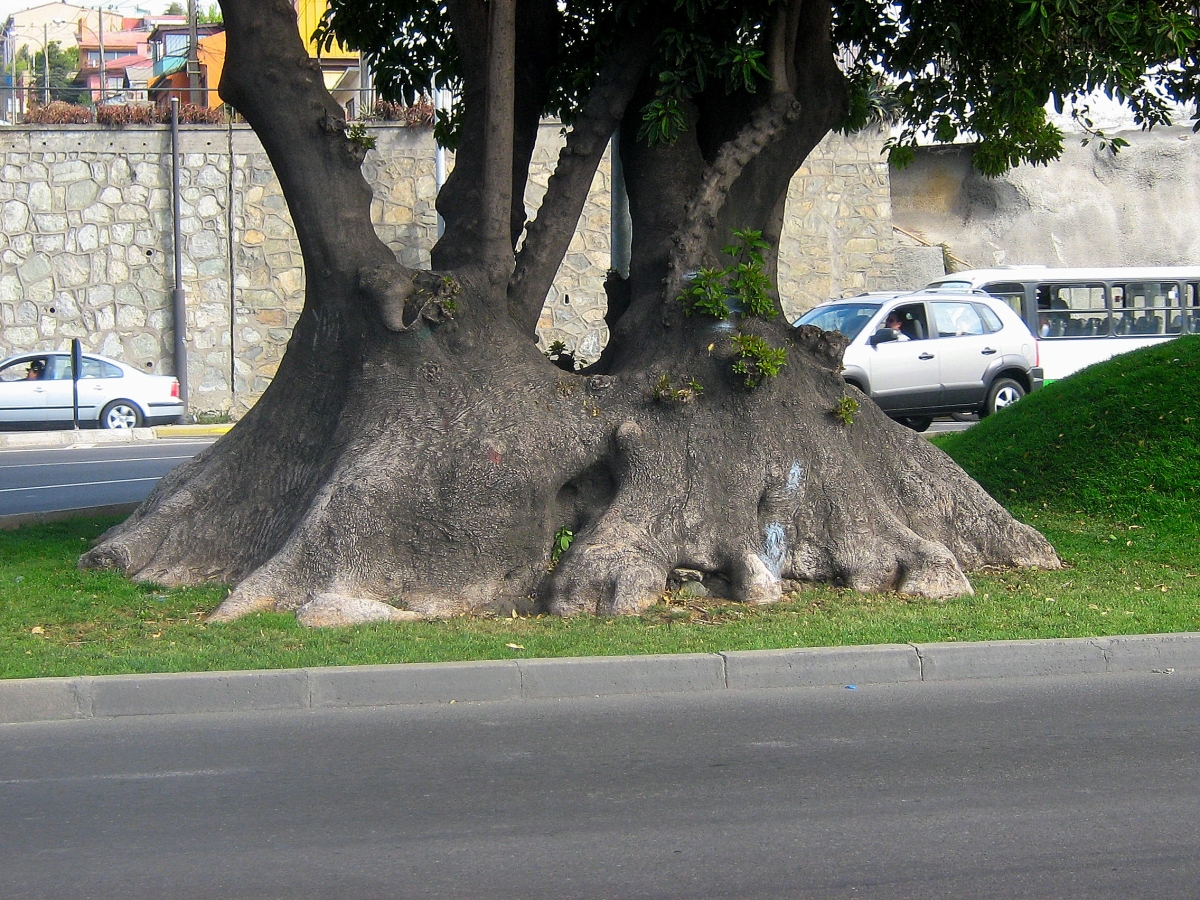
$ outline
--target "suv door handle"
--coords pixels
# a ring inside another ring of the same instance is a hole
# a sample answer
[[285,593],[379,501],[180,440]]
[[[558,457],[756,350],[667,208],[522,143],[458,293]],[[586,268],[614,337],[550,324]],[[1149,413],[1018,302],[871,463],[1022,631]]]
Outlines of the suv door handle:
[[984,355],[993,355],[998,351],[992,348],[989,347],[982,349],[981,354]]
[[924,360],[929,360],[934,358],[933,354],[926,351],[919,355],[917,359]]

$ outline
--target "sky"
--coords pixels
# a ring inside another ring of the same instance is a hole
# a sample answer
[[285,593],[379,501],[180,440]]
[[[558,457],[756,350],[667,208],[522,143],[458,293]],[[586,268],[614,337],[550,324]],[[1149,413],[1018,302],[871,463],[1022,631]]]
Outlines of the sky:
[[[138,9],[144,10],[154,14],[161,14],[169,4],[170,0],[141,0],[141,2],[119,2],[91,3],[86,0],[63,0],[77,6],[94,9],[102,5],[105,9],[119,10],[130,15],[135,15]],[[38,6],[43,5],[39,0],[0,0],[0,27],[5,19],[13,13]],[[201,3],[202,8],[207,8],[208,3]],[[182,4],[186,6],[186,0],[181,0]]]

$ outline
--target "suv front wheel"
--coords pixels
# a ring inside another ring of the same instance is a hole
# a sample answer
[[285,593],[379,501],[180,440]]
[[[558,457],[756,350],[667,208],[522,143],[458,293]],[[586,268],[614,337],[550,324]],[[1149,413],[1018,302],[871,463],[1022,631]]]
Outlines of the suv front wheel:
[[1009,406],[1024,397],[1026,393],[1024,386],[1014,379],[1008,378],[999,378],[994,382],[989,390],[983,407],[980,412],[981,416],[988,416],[1000,409]]

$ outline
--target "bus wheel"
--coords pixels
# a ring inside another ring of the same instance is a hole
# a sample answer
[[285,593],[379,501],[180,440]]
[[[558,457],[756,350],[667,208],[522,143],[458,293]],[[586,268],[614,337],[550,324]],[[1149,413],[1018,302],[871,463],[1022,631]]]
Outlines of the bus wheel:
[[981,416],[988,416],[1000,409],[1009,406],[1024,397],[1026,392],[1024,387],[1018,382],[1010,378],[1000,378],[994,382],[988,392],[984,406],[981,411]]

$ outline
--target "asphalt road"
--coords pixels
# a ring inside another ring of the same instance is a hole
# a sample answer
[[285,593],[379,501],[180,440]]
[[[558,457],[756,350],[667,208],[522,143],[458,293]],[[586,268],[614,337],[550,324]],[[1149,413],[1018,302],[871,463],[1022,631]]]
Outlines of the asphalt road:
[[206,900],[340,898],[521,898],[738,898],[1195,898],[1200,889],[1200,673],[1042,678],[678,695],[283,713],[80,720],[0,727],[0,892],[6,900],[58,898]]
[[[32,449],[0,448],[0,516],[44,513],[141,502],[162,476],[212,443],[217,436],[186,439],[178,438],[122,443],[91,443],[84,431],[74,446]],[[974,422],[960,422],[947,417],[934,421],[927,434],[965,430]]]
[[0,449],[0,516],[27,513],[37,513],[141,502],[162,476],[209,445],[215,438],[200,440],[162,440],[133,443],[99,444],[80,443],[73,446],[49,449]]

